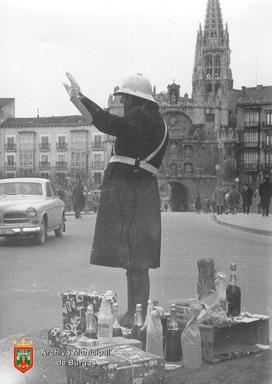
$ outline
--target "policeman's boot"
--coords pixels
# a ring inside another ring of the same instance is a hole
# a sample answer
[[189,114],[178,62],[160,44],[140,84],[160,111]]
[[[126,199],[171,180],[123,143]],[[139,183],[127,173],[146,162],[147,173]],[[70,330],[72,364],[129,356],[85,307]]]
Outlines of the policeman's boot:
[[137,305],[135,304],[142,304],[142,310],[143,320],[145,319],[147,310],[147,304],[149,299],[150,289],[149,270],[147,269],[145,270],[134,270],[133,273],[132,277],[133,285],[134,296],[135,306]]
[[132,275],[131,271],[127,270],[126,274],[127,280],[127,301],[128,309],[126,313],[122,315],[120,315],[119,319],[120,325],[126,328],[131,328],[133,324],[134,315],[135,309],[136,303],[135,305],[134,295],[134,291],[132,283]]

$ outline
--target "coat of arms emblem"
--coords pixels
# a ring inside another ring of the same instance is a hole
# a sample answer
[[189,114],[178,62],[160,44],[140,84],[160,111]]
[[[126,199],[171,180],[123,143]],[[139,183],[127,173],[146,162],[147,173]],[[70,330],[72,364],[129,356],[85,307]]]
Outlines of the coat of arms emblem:
[[22,339],[21,340],[14,342],[14,367],[20,371],[20,372],[24,373],[30,370],[33,366],[34,360],[34,356],[32,343],[33,342]]

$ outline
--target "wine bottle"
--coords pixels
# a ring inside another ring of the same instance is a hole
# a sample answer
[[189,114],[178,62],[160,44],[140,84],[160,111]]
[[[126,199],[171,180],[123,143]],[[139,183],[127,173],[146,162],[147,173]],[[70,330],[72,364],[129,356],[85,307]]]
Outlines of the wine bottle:
[[228,304],[228,316],[231,317],[239,316],[241,311],[241,290],[239,286],[237,286],[237,282],[236,265],[235,263],[231,263],[230,268],[230,279],[226,292],[226,297]]

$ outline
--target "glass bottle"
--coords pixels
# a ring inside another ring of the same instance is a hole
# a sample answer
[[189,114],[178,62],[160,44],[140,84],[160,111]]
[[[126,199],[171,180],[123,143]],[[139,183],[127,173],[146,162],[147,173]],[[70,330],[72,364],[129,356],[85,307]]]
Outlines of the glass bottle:
[[95,318],[94,319],[93,305],[91,304],[89,304],[88,308],[87,306],[86,317],[86,327],[85,336],[91,339],[97,339],[97,334]]
[[170,307],[170,318],[167,326],[165,352],[165,357],[166,361],[175,362],[176,362],[180,361],[182,356],[181,341],[181,332],[179,328],[176,313],[176,308],[174,303]]
[[159,312],[157,309],[153,309],[150,314],[150,318],[147,324],[146,337],[146,352],[148,352],[163,357],[163,331]]
[[136,312],[134,315],[134,323],[131,332],[131,338],[139,340],[144,344],[145,334],[144,330],[143,329],[143,325],[142,308],[142,304],[137,304],[136,307]]
[[115,302],[112,306],[113,310],[113,337],[121,337],[123,336],[121,327],[119,322],[118,315],[118,303]]
[[239,316],[241,311],[241,290],[239,286],[237,286],[237,284],[236,263],[231,263],[230,268],[230,279],[226,292],[226,297],[228,304],[228,316],[231,317]]
[[113,316],[111,304],[111,297],[109,296],[104,296],[102,300],[100,310],[98,316],[98,338],[102,340],[103,342],[107,342],[111,341],[113,333]]

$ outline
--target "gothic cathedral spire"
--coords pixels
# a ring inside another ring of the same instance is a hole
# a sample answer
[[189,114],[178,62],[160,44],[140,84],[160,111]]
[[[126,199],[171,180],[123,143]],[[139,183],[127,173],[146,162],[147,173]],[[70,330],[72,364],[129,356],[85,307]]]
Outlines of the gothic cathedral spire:
[[[205,124],[205,111],[209,107],[210,113],[219,115],[216,111],[220,106],[224,109],[228,108],[227,103],[229,95],[233,88],[233,84],[232,75],[230,67],[230,59],[229,36],[227,25],[224,30],[220,4],[219,0],[208,0],[205,21],[205,25],[203,31],[200,25],[197,35],[195,54],[195,58],[192,81],[192,96],[194,104],[198,109],[199,113],[194,118],[195,123]],[[214,129],[217,130],[221,124],[227,124],[226,118],[220,113],[219,121],[215,121]]]

